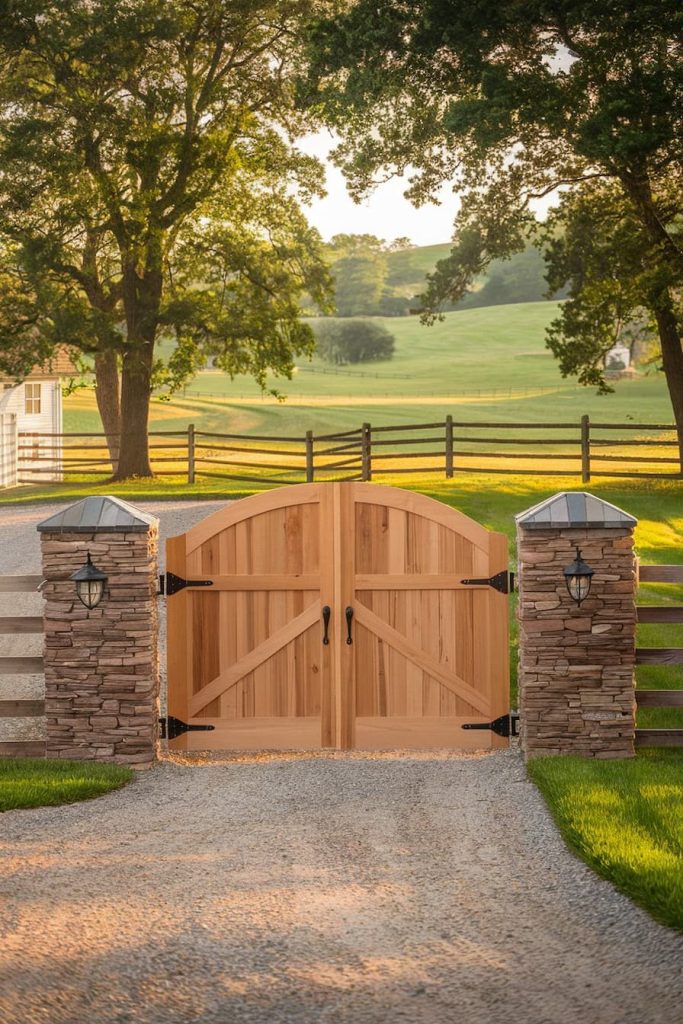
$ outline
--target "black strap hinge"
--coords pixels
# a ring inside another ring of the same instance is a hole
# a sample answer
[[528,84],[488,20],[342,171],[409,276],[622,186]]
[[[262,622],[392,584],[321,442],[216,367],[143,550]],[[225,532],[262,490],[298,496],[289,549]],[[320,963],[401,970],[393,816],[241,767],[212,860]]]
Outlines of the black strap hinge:
[[161,738],[171,740],[187,732],[196,731],[213,731],[216,727],[210,724],[204,725],[192,724],[188,724],[173,716],[159,717],[159,721],[161,728]]
[[485,723],[469,723],[463,724],[462,728],[469,730],[490,730],[502,737],[518,736],[519,712],[512,711],[508,714],[500,716],[491,722]]
[[507,594],[514,591],[514,573],[504,570],[488,578],[468,578],[461,581],[463,585],[486,585],[490,586],[501,593]]
[[206,587],[214,585],[212,580],[187,580],[182,578],[171,572],[167,572],[159,575],[159,595],[171,596],[176,593],[189,586],[194,587]]

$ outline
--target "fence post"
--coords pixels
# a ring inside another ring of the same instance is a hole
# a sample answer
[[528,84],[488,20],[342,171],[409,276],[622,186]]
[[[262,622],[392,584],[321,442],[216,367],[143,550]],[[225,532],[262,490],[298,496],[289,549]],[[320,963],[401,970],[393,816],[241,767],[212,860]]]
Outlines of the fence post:
[[590,424],[589,415],[586,414],[581,417],[581,451],[582,473],[582,483],[590,482],[591,477],[590,456]]
[[188,464],[187,479],[188,484],[195,484],[195,424],[189,423],[187,430]]
[[312,430],[307,430],[305,440],[306,462],[306,482],[309,483],[314,482],[314,459],[313,438],[313,434]]
[[453,477],[453,419],[451,415],[446,416],[445,431],[445,462],[446,478],[449,479]]
[[[634,752],[635,708],[635,605],[637,581],[632,539],[637,519],[590,493],[563,492],[516,516],[518,542],[519,696],[521,747],[527,757],[567,754],[597,758],[632,757]],[[594,572],[591,589],[579,605],[567,589],[565,573],[577,557],[577,547]]]
[[363,481],[371,481],[372,477],[371,433],[371,425],[368,423],[363,423],[362,427],[361,442],[362,472],[361,477]]
[[[158,620],[157,607],[158,569],[158,519],[112,496],[87,497],[37,525],[41,536],[45,635],[44,657],[47,752],[48,757],[147,765],[155,761],[159,710]],[[79,601],[72,573],[83,569],[91,551],[97,567],[107,576],[102,602],[92,609]]]

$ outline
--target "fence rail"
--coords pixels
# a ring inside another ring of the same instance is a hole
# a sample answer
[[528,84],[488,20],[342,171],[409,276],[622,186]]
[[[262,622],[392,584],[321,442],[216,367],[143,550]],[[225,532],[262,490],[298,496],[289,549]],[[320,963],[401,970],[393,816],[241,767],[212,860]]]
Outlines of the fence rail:
[[[683,689],[659,690],[636,690],[636,700],[638,708],[683,708]],[[647,729],[637,728],[635,738],[636,746],[683,746],[683,728]],[[636,663],[643,665],[683,665],[683,648],[648,648],[636,647]],[[661,606],[639,605],[637,609],[637,622],[667,624],[683,622],[683,606]],[[638,571],[639,582],[661,582],[673,584],[683,584],[683,565],[640,565]]]
[[[45,715],[45,699],[0,699],[0,718],[20,719],[38,717]],[[14,635],[38,634],[44,632],[43,616],[28,615],[26,616],[0,616],[0,634]],[[46,740],[16,740],[0,741],[0,757],[44,757],[46,750]],[[43,672],[43,657],[0,657],[0,675],[39,674]],[[36,592],[42,581],[41,575],[2,575],[0,579],[0,593],[25,593]]]
[[[150,460],[157,475],[184,476],[190,484],[203,477],[247,480],[263,485],[332,480],[370,480],[381,474],[404,475],[440,474],[448,480],[459,474],[521,474],[537,476],[575,476],[587,484],[593,476],[640,479],[683,479],[675,429],[670,423],[597,423],[584,414],[578,421],[545,423],[493,422],[474,423],[454,420],[451,415],[438,422],[374,426],[367,422],[354,429],[317,435],[310,430],[300,435],[225,433],[198,430],[193,423],[183,430],[150,432]],[[105,435],[90,433],[34,434],[19,435],[19,482],[32,483],[107,477],[111,472]]]

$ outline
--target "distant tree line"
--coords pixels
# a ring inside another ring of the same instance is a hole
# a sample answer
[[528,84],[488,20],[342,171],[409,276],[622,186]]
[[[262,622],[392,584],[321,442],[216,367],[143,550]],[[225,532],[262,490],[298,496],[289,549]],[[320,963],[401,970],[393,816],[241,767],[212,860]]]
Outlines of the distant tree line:
[[[333,237],[326,247],[335,289],[335,312],[338,317],[381,316],[405,316],[421,308],[421,294],[424,290],[427,274],[434,270],[434,266],[425,262],[423,252],[406,238],[398,238],[389,243],[371,234],[341,234]],[[459,301],[443,303],[443,309],[463,309],[502,304],[541,301],[548,298],[548,285],[544,276],[546,268],[542,254],[533,244],[508,259],[495,260],[486,272]],[[565,297],[567,288],[559,288],[551,296],[556,299]]]

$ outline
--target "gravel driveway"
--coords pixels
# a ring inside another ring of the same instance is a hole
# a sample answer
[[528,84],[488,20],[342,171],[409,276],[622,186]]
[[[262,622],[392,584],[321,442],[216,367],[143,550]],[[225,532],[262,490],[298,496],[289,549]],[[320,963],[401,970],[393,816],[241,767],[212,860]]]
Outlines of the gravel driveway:
[[[163,763],[123,790],[87,804],[4,814],[0,820],[0,1016],[1,1024],[188,1024],[319,1024],[382,1024],[397,1021],[436,1024],[673,1024],[683,1019],[683,937],[656,924],[566,851],[516,751],[474,756],[422,754],[242,757],[210,764]],[[12,572],[37,570],[34,524],[50,513],[44,508],[0,515]],[[208,511],[161,505],[166,532],[178,532]]]

